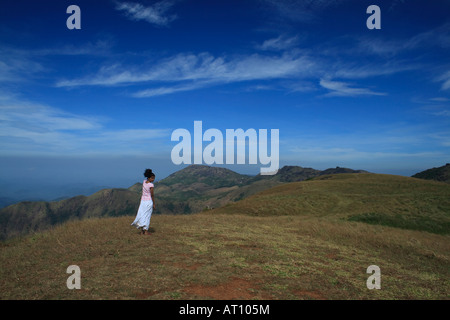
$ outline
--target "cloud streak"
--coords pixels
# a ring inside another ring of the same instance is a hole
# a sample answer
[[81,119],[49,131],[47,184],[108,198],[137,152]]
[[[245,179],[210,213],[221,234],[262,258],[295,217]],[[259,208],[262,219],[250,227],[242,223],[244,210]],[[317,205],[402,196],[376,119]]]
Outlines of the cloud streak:
[[417,50],[426,48],[428,51],[432,48],[450,48],[450,23],[446,23],[433,29],[423,32],[417,34],[408,38],[400,39],[363,38],[359,39],[357,47],[361,52],[376,55],[383,57],[391,57]]
[[263,42],[263,44],[259,46],[257,46],[258,49],[266,51],[281,51],[295,47],[299,42],[299,36],[289,37],[284,36],[280,36],[276,38],[269,39]]
[[[194,53],[181,53],[155,61],[145,61],[140,65],[128,65],[117,63],[102,66],[97,72],[80,78],[70,79],[60,79],[54,86],[70,88],[84,86],[119,86],[148,85],[148,87],[128,94],[133,97],[138,98],[152,97],[196,90],[219,85],[249,81],[279,80],[319,82],[323,88],[330,90],[327,96],[379,96],[387,94],[360,87],[356,84],[351,85],[349,80],[365,79],[396,74],[402,72],[417,70],[425,66],[420,61],[396,57],[398,53],[433,44],[434,46],[447,47],[450,43],[448,35],[449,24],[444,24],[436,29],[418,34],[407,41],[365,40],[355,39],[358,49],[356,53],[337,46],[332,46],[324,51],[323,47],[299,49],[299,36],[281,35],[264,41],[255,47],[259,51],[253,54],[241,55],[226,55],[216,56],[208,52]],[[143,19],[151,14],[135,3],[125,2],[118,4],[118,9],[137,14],[138,9],[142,11],[141,16],[134,16],[134,19]],[[305,1],[300,7],[307,11],[314,12],[327,9],[331,4],[324,1]],[[450,90],[450,77],[447,73],[435,78],[442,83],[442,90]],[[174,4],[163,0],[152,7],[158,7],[159,13],[165,13]],[[359,56],[362,52],[369,53],[370,60],[363,63]],[[282,6],[296,5],[288,1],[282,2]],[[350,55],[344,59],[336,57],[343,53]],[[437,39],[431,41],[432,35],[441,32]],[[381,60],[373,59],[373,54],[384,58]],[[346,82],[335,81],[330,79],[345,79]]]
[[442,82],[441,89],[444,90],[450,90],[450,71],[448,71],[437,78],[437,81]]
[[264,0],[270,10],[271,13],[275,12],[273,18],[310,23],[316,21],[319,13],[329,8],[335,7],[347,1],[348,0],[304,0],[300,1],[292,0]]
[[351,87],[350,84],[343,82],[329,80],[325,79],[321,79],[320,84],[322,87],[331,91],[330,93],[326,94],[326,96],[359,96],[376,95],[381,96],[387,94],[383,93],[375,92],[369,89],[365,88],[359,88]]
[[31,58],[30,54],[23,50],[5,47],[0,47],[0,82],[13,82],[22,81],[30,78],[41,72],[45,72],[46,68],[40,63]]
[[137,21],[142,20],[157,26],[162,26],[167,27],[170,23],[178,17],[175,15],[168,15],[167,13],[173,5],[173,2],[165,0],[158,2],[151,6],[146,7],[138,3],[132,2],[116,2],[116,10],[125,12],[124,13],[129,19]]
[[142,143],[169,136],[170,132],[168,129],[123,129],[109,130],[103,126],[104,119],[79,115],[63,111],[59,109],[43,105],[17,101],[11,101],[0,105],[0,149],[3,155],[26,154],[59,154],[74,155],[98,153],[114,154],[133,153],[140,152]]
[[215,85],[246,81],[291,78],[299,78],[310,77],[317,72],[318,65],[305,54],[292,51],[277,55],[263,55],[257,54],[236,57],[229,59],[225,57],[215,57],[209,53],[191,54],[179,54],[163,60],[146,70],[138,67],[126,67],[115,65],[101,68],[96,75],[79,79],[58,81],[56,87],[98,86],[106,86],[127,85],[140,83],[153,82],[158,84],[166,83],[171,85],[162,86],[141,91],[132,95],[136,97],[147,97],[197,89]]

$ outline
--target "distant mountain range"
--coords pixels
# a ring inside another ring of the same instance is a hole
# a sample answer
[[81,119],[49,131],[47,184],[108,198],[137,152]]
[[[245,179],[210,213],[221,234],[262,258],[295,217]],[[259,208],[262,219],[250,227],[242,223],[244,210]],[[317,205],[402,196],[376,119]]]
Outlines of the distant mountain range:
[[[284,166],[275,175],[269,176],[258,175],[254,176],[240,174],[228,169],[224,168],[201,165],[191,165],[170,175],[155,184],[155,197],[156,207],[155,214],[190,214],[221,207],[248,197],[262,191],[282,184],[307,180],[322,176],[346,173],[369,173],[366,171],[337,167],[324,170],[319,170],[297,166]],[[142,186],[141,181],[128,188],[119,188],[103,189],[89,196],[78,196],[58,201],[24,201],[10,205],[0,210],[0,240],[5,239],[47,229],[51,226],[71,220],[95,217],[111,217],[135,214],[139,205]],[[429,169],[411,176],[415,178],[440,181],[450,183],[450,164],[441,167]]]
[[[155,214],[189,214],[220,207],[226,204],[238,201],[256,193],[287,182],[301,181],[328,174],[349,173],[361,173],[367,171],[336,167],[321,171],[315,169],[296,166],[286,166],[282,168],[274,176],[253,176],[240,174],[228,169],[224,168],[201,165],[192,165],[174,173],[162,180],[155,183],[155,199],[156,207]],[[26,234],[35,231],[45,230],[53,225],[76,219],[81,219],[93,217],[119,216],[135,214],[139,205],[142,186],[141,181],[126,189],[122,188],[104,189],[89,196],[78,196],[58,201],[27,201],[13,204],[0,210],[0,239],[5,239]]]
[[418,173],[411,177],[429,180],[434,180],[443,182],[448,183],[450,183],[450,162],[445,165],[440,167],[434,168],[429,169]]

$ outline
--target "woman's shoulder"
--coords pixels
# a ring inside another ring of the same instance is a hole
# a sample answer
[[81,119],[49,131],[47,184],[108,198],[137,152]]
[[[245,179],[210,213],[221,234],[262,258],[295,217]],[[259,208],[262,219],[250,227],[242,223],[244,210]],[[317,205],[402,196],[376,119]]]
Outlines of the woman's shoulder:
[[150,188],[154,187],[154,184],[150,182],[149,183],[146,179],[145,181],[144,179],[143,184]]

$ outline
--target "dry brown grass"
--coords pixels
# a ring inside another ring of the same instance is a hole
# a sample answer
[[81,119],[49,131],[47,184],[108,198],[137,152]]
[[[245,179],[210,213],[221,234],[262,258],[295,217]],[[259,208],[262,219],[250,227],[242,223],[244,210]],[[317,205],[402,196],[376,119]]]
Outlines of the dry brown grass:
[[[94,219],[68,223],[46,232],[3,243],[0,247],[0,299],[257,299],[449,299],[449,236],[337,220],[333,221],[318,217],[290,216],[259,217],[244,215],[210,214],[196,214],[185,216],[153,216],[151,225],[154,232],[151,236],[141,236],[130,224],[134,217]],[[78,265],[81,270],[81,290],[69,290],[66,286],[67,275],[66,270],[69,265]],[[381,290],[368,290],[366,268],[373,263],[381,268]]]

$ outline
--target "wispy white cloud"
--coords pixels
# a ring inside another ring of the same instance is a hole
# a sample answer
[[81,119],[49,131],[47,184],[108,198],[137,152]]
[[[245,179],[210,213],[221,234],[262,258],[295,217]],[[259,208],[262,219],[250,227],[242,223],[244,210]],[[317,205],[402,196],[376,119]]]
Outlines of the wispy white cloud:
[[64,112],[60,110],[46,106],[29,103],[14,102],[0,105],[0,148],[3,154],[13,153],[18,150],[22,152],[52,152],[69,150],[78,145],[75,138],[74,132],[84,132],[93,130],[99,128],[99,122],[94,119],[91,119]]
[[[101,86],[111,86],[150,83],[152,87],[130,94],[138,98],[158,96],[199,89],[223,84],[259,80],[287,79],[300,84],[308,80],[306,90],[304,86],[287,89],[291,91],[309,91],[315,89],[311,84],[311,79],[320,79],[320,85],[331,91],[327,96],[346,96],[385,95],[385,93],[376,92],[369,89],[354,87],[345,82],[331,81],[332,78],[353,79],[363,79],[376,76],[392,74],[416,68],[410,65],[387,62],[382,65],[364,65],[335,63],[319,57],[313,57],[306,51],[292,49],[273,54],[255,54],[243,56],[225,57],[215,57],[209,53],[191,54],[180,54],[160,60],[145,69],[135,66],[124,66],[117,64],[102,67],[97,73],[83,78],[67,80],[62,80],[56,83],[56,87]],[[270,45],[275,45],[278,41],[273,41]]]
[[105,38],[92,42],[87,42],[81,45],[66,44],[62,44],[58,46],[43,49],[27,50],[26,53],[30,56],[34,57],[45,56],[77,56],[86,55],[95,56],[110,55],[114,42],[111,38]]
[[[71,79],[62,79],[56,82],[55,87],[104,86],[129,86],[137,84],[142,85],[148,83],[149,87],[129,94],[135,98],[151,97],[189,91],[224,84],[247,81],[285,79],[299,83],[305,80],[316,83],[322,79],[321,86],[330,90],[329,96],[345,96],[386,95],[375,90],[360,88],[357,84],[351,85],[346,82],[332,81],[328,79],[354,80],[395,74],[401,72],[416,70],[424,66],[417,60],[392,58],[365,62],[355,58],[355,52],[346,51],[347,57],[342,54],[342,46],[332,46],[327,50],[318,50],[322,47],[298,49],[300,39],[298,35],[291,36],[281,35],[269,39],[256,46],[259,52],[247,55],[215,56],[208,52],[198,53],[181,53],[155,61],[148,60],[138,65],[126,65],[118,62],[102,66],[97,72],[83,77]],[[305,1],[300,7],[308,11],[324,10],[331,5],[325,1]],[[427,40],[425,32],[410,40],[410,44],[402,46],[413,47]],[[370,48],[374,51],[386,42],[378,43],[374,40],[365,42],[360,41],[360,47]],[[396,52],[402,50],[397,42],[388,43],[388,49]],[[445,90],[450,88],[450,76],[447,76],[442,86]],[[286,1],[282,5],[297,5],[293,2]],[[160,1],[161,7],[170,8],[169,2],[164,5]],[[310,91],[313,87],[309,85],[307,90],[293,90],[296,91]],[[129,7],[130,2],[118,4]],[[440,44],[445,44],[445,36],[441,39]]]
[[[442,146],[449,147],[450,147],[450,131],[446,130],[448,131],[441,131],[435,132],[430,134],[429,137],[435,141],[439,142]],[[450,116],[450,115],[448,112],[446,116]],[[448,155],[447,153],[447,157],[448,159]]]
[[0,82],[13,82],[26,80],[39,73],[45,72],[46,70],[42,63],[35,61],[30,55],[27,51],[6,47],[0,47]]
[[152,24],[159,26],[168,26],[170,22],[171,22],[177,18],[177,16],[173,14],[172,15],[166,14],[169,10],[174,4],[172,1],[165,0],[158,2],[151,6],[146,7],[141,4],[133,2],[116,2],[116,10],[124,12],[127,17],[133,20],[143,20]]
[[348,0],[304,0],[300,1],[294,0],[264,0],[268,7],[274,19],[278,18],[278,19],[305,22],[312,22],[317,20],[319,16],[319,13],[329,8],[332,8],[338,5],[347,1]]
[[336,63],[329,67],[328,75],[332,75],[333,77],[349,79],[363,79],[373,77],[381,76],[385,76],[407,71],[415,70],[419,69],[420,65],[415,63],[408,62],[394,61],[395,60],[377,64],[370,63],[368,64],[357,64],[353,62],[346,62]]
[[214,85],[215,81],[201,81],[199,82],[192,82],[179,85],[173,86],[158,87],[149,89],[142,90],[132,94],[133,97],[138,98],[142,98],[158,96],[170,94],[178,92],[189,91],[204,88],[211,85]]
[[403,39],[397,39],[377,38],[373,37],[367,38],[367,37],[359,39],[358,49],[362,52],[379,55],[386,57],[398,55],[402,53],[411,51],[411,50],[427,48],[428,51],[430,47],[450,48],[450,23],[444,23],[438,27],[424,32],[419,33],[411,37]]
[[441,89],[444,90],[450,90],[450,71],[448,71],[437,77],[436,81],[437,80],[438,82],[442,82]]
[[326,94],[326,96],[355,96],[378,95],[387,95],[384,93],[375,92],[369,89],[365,88],[361,88],[351,87],[349,83],[342,82],[325,79],[320,79],[320,85],[325,88],[331,91],[330,93]]
[[369,160],[384,159],[386,160],[394,158],[415,158],[413,157],[421,158],[425,158],[438,155],[442,156],[442,152],[394,152],[372,151],[374,152],[360,150],[352,148],[320,147],[303,148],[299,147],[293,147],[290,151],[299,155],[306,155],[324,160],[346,161],[353,160]]
[[426,168],[431,166],[427,164],[445,163],[448,158],[448,154],[440,151],[420,151],[416,152],[412,151],[407,152],[403,151],[393,152],[394,151],[374,150],[369,151],[356,148],[341,148],[320,146],[318,147],[304,148],[296,147],[284,153],[284,158],[280,161],[288,161],[292,164],[300,161],[300,165],[305,167],[310,166],[317,169],[321,168],[323,169],[338,166],[364,170],[375,173],[389,173],[407,175],[409,176],[419,171],[419,168]]
[[412,109],[417,113],[429,117],[430,115],[438,118],[434,118],[435,127],[437,128],[441,125],[448,128],[448,118],[450,118],[450,99],[445,97],[440,97],[426,98],[422,98],[416,97],[411,100],[413,103],[421,105],[416,109]]
[[[280,35],[264,41],[254,47],[259,51],[253,54],[241,55],[228,55],[215,56],[208,52],[196,53],[181,53],[157,60],[148,59],[139,65],[122,64],[118,62],[104,65],[95,73],[78,78],[68,79],[61,79],[55,83],[56,87],[100,86],[127,86],[148,84],[148,88],[142,89],[136,92],[127,92],[132,96],[138,98],[159,96],[194,90],[224,84],[248,81],[283,79],[299,83],[306,80],[310,83],[316,83],[322,79],[322,87],[332,90],[328,96],[385,95],[375,90],[359,88],[357,84],[351,86],[347,83],[327,80],[334,79],[354,80],[381,76],[385,76],[418,69],[422,67],[419,60],[393,58],[370,61],[355,57],[355,53],[345,49],[340,45],[329,45],[325,51],[323,46],[312,48],[298,48],[301,41],[299,35]],[[307,1],[299,6],[313,11],[325,9],[330,5],[324,1]],[[367,42],[364,46],[370,46],[374,50],[381,46],[375,42]],[[426,40],[424,35],[419,35],[418,39],[410,42],[419,43]],[[449,88],[450,84],[445,80],[442,88]],[[293,90],[296,91],[309,91],[313,88],[310,84],[307,90]],[[393,42],[392,46],[394,51],[399,50]]]
[[450,110],[440,110],[442,111],[438,111],[434,113],[435,116],[446,117],[450,117]]
[[134,94],[135,97],[144,97],[153,96],[197,89],[208,86],[236,82],[256,80],[279,79],[292,77],[301,78],[314,75],[318,65],[306,55],[290,50],[279,55],[263,55],[257,54],[236,57],[229,59],[225,57],[215,57],[208,53],[194,54],[180,54],[160,61],[145,71],[137,67],[123,67],[119,65],[114,65],[101,68],[96,75],[74,80],[63,80],[57,83],[57,87],[72,87],[90,85],[112,86],[117,85],[124,85],[149,82],[166,83],[171,85],[147,89]]
[[0,118],[2,122],[2,129],[6,123],[14,123],[24,128],[28,128],[28,131],[42,132],[46,132],[62,130],[90,130],[100,127],[97,120],[79,116],[46,106],[33,104],[20,104],[9,104],[0,106],[1,113]]
[[297,36],[292,37],[288,37],[281,35],[279,37],[266,40],[260,45],[257,46],[257,49],[271,51],[282,51],[293,48],[294,47],[299,44],[299,37]]
[[48,60],[55,56],[110,56],[113,41],[110,39],[103,39],[93,42],[87,42],[81,45],[75,46],[71,44],[62,44],[58,46],[43,48],[37,48],[30,50],[8,46],[0,46],[0,82],[24,82],[31,81],[43,75],[46,76],[52,72],[52,67],[48,67]]
[[108,130],[99,132],[91,136],[86,140],[92,143],[100,143],[110,145],[114,145],[126,143],[127,144],[132,144],[132,148],[134,148],[138,145],[143,142],[161,138],[168,137],[172,132],[168,129],[123,129],[119,130],[113,130],[115,131]]
[[395,8],[396,7],[400,4],[403,5],[405,2],[405,0],[393,0],[391,4],[391,5],[388,10],[389,10],[389,12],[393,11]]
[[124,66],[117,64],[106,66],[101,68],[96,75],[90,75],[84,78],[72,80],[64,80],[57,83],[58,87],[66,87],[90,85],[97,85],[110,86],[155,81],[165,81],[170,82],[200,80],[223,76],[227,72],[225,60],[220,57],[216,58],[207,53],[202,53],[197,55],[191,54],[181,54],[163,59],[155,64],[151,68],[144,69],[140,66]]
[[21,101],[4,101],[0,103],[0,149],[3,155],[26,154],[58,154],[77,155],[103,152],[107,154],[134,153],[139,152],[141,144],[158,138],[170,136],[169,130],[163,129],[109,129],[104,126],[105,119],[70,113],[57,108]]
[[450,99],[449,98],[441,97],[437,97],[429,99],[434,102],[450,102]]
[[[360,127],[349,133],[327,132],[307,133],[297,136],[291,136],[280,142],[280,146],[286,146],[279,154],[283,154],[284,160],[299,161],[303,167],[310,165],[316,168],[322,165],[326,168],[336,166],[346,166],[354,169],[381,170],[386,173],[385,169],[391,170],[398,169],[408,171],[412,168],[416,169],[424,166],[422,162],[440,163],[448,161],[448,152],[441,148],[450,146],[449,140],[450,134],[447,130],[436,129],[434,125],[423,124],[417,125],[398,122],[394,124]],[[413,171],[409,174],[417,173]]]

